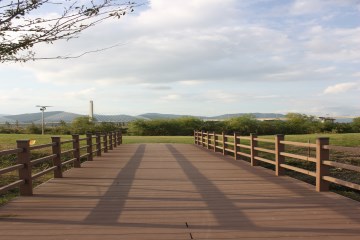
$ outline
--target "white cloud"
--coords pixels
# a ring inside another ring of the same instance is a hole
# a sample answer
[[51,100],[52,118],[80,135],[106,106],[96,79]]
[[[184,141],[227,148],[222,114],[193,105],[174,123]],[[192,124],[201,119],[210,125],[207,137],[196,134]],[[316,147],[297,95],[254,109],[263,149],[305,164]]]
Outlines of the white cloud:
[[210,90],[201,96],[209,102],[224,103],[232,103],[237,101],[240,97],[240,96],[231,92],[228,92],[220,90]]
[[[98,108],[107,113],[120,113],[156,111],[192,111],[198,115],[200,111],[215,113],[233,111],[276,111],[288,109],[308,110],[310,104],[316,109],[323,105],[342,106],[341,101],[355,104],[357,97],[356,86],[340,85],[344,83],[357,83],[360,74],[358,68],[360,61],[360,26],[354,17],[354,4],[359,0],[318,0],[285,1],[267,0],[172,0],[151,0],[151,5],[119,20],[111,20],[85,32],[80,38],[67,42],[56,42],[52,45],[42,45],[37,48],[38,56],[77,55],[85,51],[98,49],[118,43],[125,43],[118,47],[94,54],[90,54],[78,59],[32,62],[20,65],[24,67],[0,67],[2,79],[1,106],[6,106],[4,96],[11,97],[6,91],[20,85],[24,88],[31,87],[37,90],[33,97],[36,101],[35,105],[40,103],[62,106],[79,111],[87,108],[88,99],[94,98]],[[28,98],[31,94],[17,94]],[[304,104],[304,98],[312,100]],[[2,107],[4,112],[11,112]],[[5,74],[11,70],[13,74]],[[349,93],[335,95],[342,92]]]
[[76,91],[70,92],[65,93],[65,96],[72,98],[87,100],[88,99],[92,99],[93,94],[97,91],[96,90],[95,88],[89,88],[81,90],[74,92]]
[[282,96],[276,95],[263,95],[259,96],[256,96],[253,98],[258,99],[270,99],[279,98]]
[[290,12],[295,15],[299,15],[313,13],[317,12],[322,9],[324,1],[316,0],[296,0],[292,6]]
[[354,77],[359,77],[360,79],[360,72],[356,72],[351,75]]
[[160,98],[163,100],[171,101],[175,100],[178,100],[182,97],[178,94],[171,94],[167,95],[163,97]]
[[301,15],[312,14],[316,13],[325,12],[332,8],[339,8],[348,6],[353,7],[355,8],[359,6],[359,4],[358,0],[295,0],[290,9],[290,13],[296,15]]
[[309,59],[312,60],[339,62],[349,61],[352,62],[359,62],[360,58],[360,27],[356,28],[348,29],[338,29],[328,28],[316,33],[309,36],[309,40],[305,44],[305,50]]
[[342,83],[327,87],[324,91],[323,93],[326,94],[335,94],[344,93],[354,89],[359,90],[360,86],[360,83],[353,82],[349,82],[347,83]]
[[315,69],[314,72],[321,73],[325,73],[332,72],[336,70],[336,67],[332,66],[331,67],[327,67]]
[[203,83],[203,81],[199,80],[182,80],[184,81],[180,81],[178,82],[182,85],[191,86],[199,85]]

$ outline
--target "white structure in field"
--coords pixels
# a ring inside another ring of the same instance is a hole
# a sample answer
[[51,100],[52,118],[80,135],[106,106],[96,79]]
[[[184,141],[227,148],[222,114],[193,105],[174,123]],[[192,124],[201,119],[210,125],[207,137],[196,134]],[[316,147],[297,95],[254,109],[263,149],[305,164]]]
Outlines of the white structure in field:
[[89,111],[90,109],[89,114],[89,121],[92,122],[94,117],[94,115],[93,102],[94,101],[90,100],[90,107]]

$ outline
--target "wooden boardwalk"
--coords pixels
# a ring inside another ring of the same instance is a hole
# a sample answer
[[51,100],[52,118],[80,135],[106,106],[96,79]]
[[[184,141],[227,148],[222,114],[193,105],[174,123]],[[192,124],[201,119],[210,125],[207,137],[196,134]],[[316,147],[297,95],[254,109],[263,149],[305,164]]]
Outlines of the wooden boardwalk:
[[211,152],[194,145],[170,144],[136,144],[121,146],[103,156],[83,164],[82,168],[68,170],[62,179],[54,179],[36,188],[32,197],[19,197],[0,209],[0,239],[32,239],[36,240],[51,239],[97,240],[120,239],[134,240],[147,239],[305,239],[342,239],[360,239],[360,203],[330,192],[322,193],[316,192],[313,186],[288,177],[276,177],[272,171],[258,167],[252,167],[244,161],[235,161],[230,157]]

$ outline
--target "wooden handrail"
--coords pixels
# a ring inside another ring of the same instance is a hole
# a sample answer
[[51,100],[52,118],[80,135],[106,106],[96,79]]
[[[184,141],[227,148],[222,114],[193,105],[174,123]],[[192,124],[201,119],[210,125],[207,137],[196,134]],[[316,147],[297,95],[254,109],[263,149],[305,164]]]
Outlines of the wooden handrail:
[[275,165],[275,161],[274,161],[264,158],[256,156],[255,157],[256,160],[264,162],[270,164]]
[[316,158],[309,157],[296,154],[287,153],[285,152],[281,152],[280,155],[286,157],[288,157],[301,160],[306,161],[312,162],[316,163]]
[[290,145],[300,147],[305,147],[316,148],[317,145],[316,144],[306,143],[297,142],[289,141],[281,141],[282,144],[286,145]]
[[355,171],[360,173],[360,166],[356,166],[348,164],[341,163],[332,161],[323,161],[323,164],[328,166],[340,168],[348,170]]
[[61,144],[72,143],[75,141],[72,139],[70,140],[62,141]]
[[1,169],[0,170],[0,175],[1,175],[14,171],[14,170],[18,170],[24,168],[24,165],[22,164],[18,164],[11,166]]
[[[284,135],[275,135],[275,139],[259,138],[256,134],[252,134],[248,137],[246,136],[230,135],[212,133],[212,135],[207,134],[208,139],[214,136],[212,144],[207,145],[213,147],[214,152],[221,151],[224,155],[228,154],[233,155],[235,160],[242,159],[239,157],[245,157],[250,158],[251,164],[253,166],[257,166],[259,161],[275,165],[275,173],[278,177],[285,174],[284,168],[286,169],[308,175],[316,178],[316,191],[329,191],[329,182],[359,190],[360,190],[360,185],[329,176],[329,167],[335,167],[358,172],[360,172],[360,166],[356,166],[348,164],[331,161],[329,161],[329,150],[340,151],[354,153],[360,153],[360,147],[345,147],[329,145],[329,138],[319,138],[316,140],[316,144],[290,141],[285,141]],[[285,156],[294,159],[316,163],[316,170],[315,172],[289,165],[285,163]],[[286,152],[284,148],[288,145],[299,147],[315,149],[316,157],[307,156]],[[195,131],[194,134],[196,144],[204,146],[204,136],[203,132]],[[257,146],[258,142],[274,143],[275,150]],[[275,155],[275,161],[267,159],[268,158],[258,156],[258,152],[263,152]],[[240,140],[249,140],[251,145],[240,144]],[[233,142],[227,141],[227,138],[235,140]],[[232,148],[228,147],[228,145],[234,146]],[[245,148],[248,152],[243,152]],[[201,142],[199,140],[201,135]]]
[[4,150],[0,151],[0,156],[10,155],[12,154],[16,154],[21,152],[24,150],[21,148],[16,148],[18,149],[14,149]]
[[[17,164],[0,169],[0,176],[7,173],[15,171],[19,172],[18,180],[7,184],[7,185],[0,187],[0,192],[1,194],[18,187],[20,188],[20,195],[25,196],[31,196],[33,193],[33,189],[32,182],[33,180],[51,172],[54,172],[54,178],[62,178],[62,166],[66,165],[70,163],[74,163],[74,167],[80,167],[81,165],[80,158],[87,157],[87,160],[92,160],[94,152],[97,156],[101,156],[102,143],[101,142],[100,134],[93,135],[88,132],[86,138],[79,138],[79,135],[74,135],[71,140],[60,141],[60,137],[51,137],[52,141],[50,143],[34,146],[30,146],[30,140],[17,140],[17,148],[4,150],[0,151],[0,156],[6,156],[8,155],[17,154]],[[116,147],[122,143],[122,134],[120,130],[107,135],[107,133],[103,134],[104,143],[103,148],[105,152]],[[37,159],[31,160],[31,151],[45,148],[52,147],[52,154]],[[33,174],[32,171],[33,166],[45,162],[52,162],[52,166],[37,173]],[[67,143],[73,143],[73,148],[65,151],[61,151],[61,145],[66,144]],[[73,157],[63,162],[61,161],[61,157],[69,153],[73,153]],[[86,153],[80,156],[80,150],[86,149]],[[85,139],[86,141],[86,145],[79,146]],[[111,136],[109,138],[110,145],[109,146],[107,136]],[[96,143],[91,142],[95,137]],[[94,145],[97,149],[93,149]]]
[[275,143],[275,140],[262,138],[254,138],[254,140],[260,142]]
[[343,146],[327,145],[323,145],[324,149],[334,150],[336,151],[350,153],[360,154],[360,147],[347,147]]
[[31,166],[33,166],[37,164],[42,163],[46,161],[52,160],[55,156],[56,158],[56,154],[52,154],[52,155],[47,156],[33,160],[30,161]]
[[35,146],[31,146],[30,149],[31,150],[44,149],[42,148],[52,147],[54,143],[50,143],[48,144],[44,144]]
[[254,148],[254,149],[261,152],[264,152],[272,154],[276,154],[276,151],[274,150],[268,149],[257,147]]

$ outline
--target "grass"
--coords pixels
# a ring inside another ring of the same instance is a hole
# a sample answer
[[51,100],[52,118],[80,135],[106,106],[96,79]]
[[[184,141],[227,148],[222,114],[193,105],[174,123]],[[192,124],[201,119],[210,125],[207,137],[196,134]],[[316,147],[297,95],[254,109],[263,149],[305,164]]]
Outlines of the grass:
[[[192,136],[123,136],[123,144],[146,143],[173,143],[192,144],[194,141]],[[16,148],[16,140],[26,139],[37,140],[35,145],[46,144],[51,142],[51,135],[47,135],[25,134],[0,134],[0,150],[11,149]],[[60,135],[62,140],[66,140],[71,139],[71,135]]]
[[[19,140],[28,140],[28,139],[32,140],[36,140],[36,144],[34,145],[46,144],[51,142],[51,136],[54,136],[52,135],[47,135],[27,134],[0,134],[0,150],[11,149],[16,148],[16,141]],[[72,138],[70,135],[60,135],[63,141],[64,140],[68,140]]]
[[309,139],[311,143],[315,143],[317,137],[329,137],[330,139],[330,144],[333,145],[343,146],[356,147],[360,146],[360,133],[347,133],[345,134],[316,134],[296,135],[286,135],[284,140],[302,142],[307,142]]

